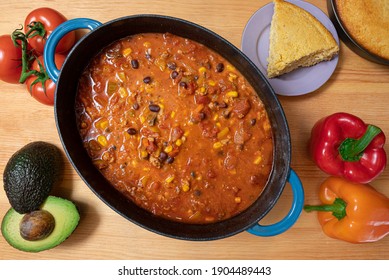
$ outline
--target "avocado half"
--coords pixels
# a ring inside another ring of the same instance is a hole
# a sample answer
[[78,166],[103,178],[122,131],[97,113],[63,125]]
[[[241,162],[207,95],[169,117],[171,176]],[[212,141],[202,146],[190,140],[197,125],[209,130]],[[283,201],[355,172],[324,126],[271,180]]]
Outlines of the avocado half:
[[68,200],[59,197],[49,196],[41,206],[41,210],[45,210],[49,212],[53,215],[55,221],[55,225],[54,229],[49,236],[42,240],[30,241],[23,239],[20,233],[20,223],[24,215],[17,212],[15,209],[11,208],[4,217],[1,226],[2,234],[8,243],[15,248],[27,252],[38,252],[50,249],[60,244],[68,238],[78,225],[80,218],[78,210],[74,203]]

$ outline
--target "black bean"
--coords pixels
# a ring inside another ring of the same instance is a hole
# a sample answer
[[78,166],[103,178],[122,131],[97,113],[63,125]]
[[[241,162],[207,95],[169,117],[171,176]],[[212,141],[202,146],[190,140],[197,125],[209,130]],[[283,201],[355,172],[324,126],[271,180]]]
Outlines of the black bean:
[[206,118],[206,114],[204,112],[200,112],[198,116],[199,116],[200,120],[204,120]]
[[224,68],[224,64],[222,63],[218,63],[216,66],[216,71],[220,73],[221,72],[223,72]]
[[168,157],[167,153],[166,153],[162,151],[159,156],[159,160],[162,162],[166,160]]
[[182,81],[179,83],[180,87],[182,87],[186,89],[188,87],[186,82]]
[[178,74],[178,72],[177,71],[173,71],[170,76],[171,76],[172,80],[173,79],[177,78]]
[[167,65],[169,69],[174,70],[178,67],[177,66],[175,62],[168,62]]
[[170,155],[166,160],[167,163],[170,164],[174,162],[174,157],[170,157]]
[[151,77],[150,76],[146,76],[143,80],[144,83],[149,84],[151,83]]
[[140,107],[141,106],[137,103],[134,103],[132,106],[132,107],[134,110],[138,110]]
[[156,104],[150,104],[149,106],[149,110],[153,112],[159,112],[160,110],[160,106]]
[[200,191],[202,190],[197,190],[199,189],[196,190],[193,192],[195,196],[200,196],[202,192]]
[[134,59],[131,60],[131,65],[133,69],[138,69],[139,68],[139,64],[138,60]]
[[138,131],[134,128],[130,128],[126,131],[131,135],[135,135],[137,132]]

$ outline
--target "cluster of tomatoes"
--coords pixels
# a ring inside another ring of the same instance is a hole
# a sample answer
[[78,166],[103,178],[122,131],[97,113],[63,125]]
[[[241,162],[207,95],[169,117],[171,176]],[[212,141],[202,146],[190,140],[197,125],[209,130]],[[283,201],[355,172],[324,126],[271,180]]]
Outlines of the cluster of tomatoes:
[[[36,9],[29,13],[25,19],[24,28],[16,29],[13,33],[0,36],[0,80],[9,83],[16,83],[26,84],[27,89],[34,98],[43,104],[50,105],[54,105],[55,84],[48,76],[44,67],[43,58],[44,47],[47,39],[56,27],[67,20],[61,13],[51,8],[44,7]],[[56,65],[60,70],[67,54],[74,44],[76,39],[75,32],[71,32],[62,38],[56,48],[55,55],[55,61]]]

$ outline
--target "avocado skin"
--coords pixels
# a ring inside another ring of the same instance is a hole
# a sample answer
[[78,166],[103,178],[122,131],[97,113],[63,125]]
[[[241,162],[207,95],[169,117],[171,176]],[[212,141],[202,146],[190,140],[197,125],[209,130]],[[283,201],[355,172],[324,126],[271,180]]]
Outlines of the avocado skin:
[[51,213],[55,220],[55,226],[53,232],[45,238],[41,240],[30,241],[23,239],[20,233],[20,222],[24,215],[17,212],[12,208],[9,209],[2,220],[1,229],[2,234],[6,241],[13,247],[19,250],[27,252],[38,252],[51,249],[57,246],[63,242],[72,234],[79,224],[80,217],[79,212],[75,204],[69,200],[63,198],[52,196],[48,196],[44,203],[41,206],[41,210],[45,210]]
[[17,212],[22,214],[37,210],[47,197],[56,183],[61,179],[62,175],[63,161],[61,152],[55,145],[42,141],[36,141],[28,144],[12,155],[7,164],[4,170],[3,179],[5,192],[11,205]]

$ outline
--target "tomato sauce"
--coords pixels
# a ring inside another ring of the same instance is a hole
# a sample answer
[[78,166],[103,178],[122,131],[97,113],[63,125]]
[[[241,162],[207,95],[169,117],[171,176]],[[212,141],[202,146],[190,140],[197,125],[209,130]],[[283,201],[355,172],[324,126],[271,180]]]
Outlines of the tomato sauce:
[[210,223],[227,219],[243,211],[253,203],[261,193],[271,172],[273,157],[273,144],[271,126],[263,104],[254,90],[241,73],[224,58],[202,44],[171,34],[145,33],[124,38],[108,46],[92,60],[80,79],[76,103],[76,113],[79,131],[85,147],[94,164],[112,185],[106,188],[114,187],[136,204],[158,216],[186,223]]

